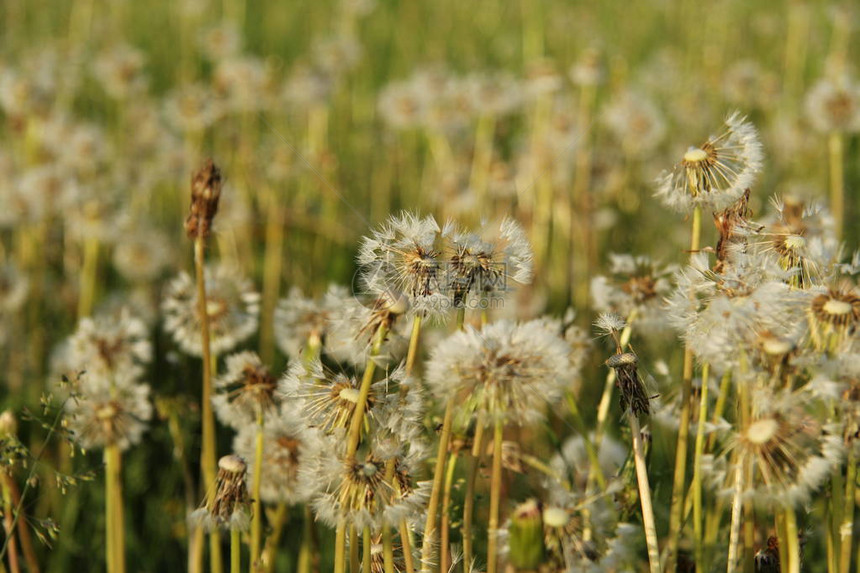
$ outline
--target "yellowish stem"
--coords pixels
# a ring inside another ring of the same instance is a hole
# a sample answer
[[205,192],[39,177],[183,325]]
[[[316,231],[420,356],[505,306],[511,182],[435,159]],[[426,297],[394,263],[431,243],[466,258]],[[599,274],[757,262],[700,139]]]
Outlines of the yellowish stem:
[[661,573],[659,548],[649,482],[641,433],[638,418],[632,412],[628,412],[628,419],[632,436],[634,457],[644,529],[649,559],[650,573]]
[[498,573],[498,558],[499,516],[501,496],[502,476],[502,456],[503,422],[501,418],[497,418],[494,423],[493,446],[493,455],[491,479],[491,488],[489,514],[488,533],[487,573]]

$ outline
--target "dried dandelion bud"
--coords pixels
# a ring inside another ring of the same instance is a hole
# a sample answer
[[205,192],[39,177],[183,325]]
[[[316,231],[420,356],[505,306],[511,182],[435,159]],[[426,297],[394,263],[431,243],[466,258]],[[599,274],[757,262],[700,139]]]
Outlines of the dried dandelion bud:
[[620,391],[620,404],[622,409],[625,413],[630,409],[634,415],[638,416],[641,414],[650,415],[650,399],[638,374],[638,357],[633,352],[624,352],[612,356],[606,361],[606,365],[615,370],[617,378],[616,383]]
[[191,185],[191,201],[190,212],[185,224],[185,230],[190,239],[206,238],[210,234],[213,220],[217,212],[222,186],[221,172],[211,159],[208,159],[201,169],[193,175]]
[[767,547],[759,550],[755,556],[755,569],[756,573],[778,573],[782,570],[780,569],[779,550],[779,542],[778,538],[774,536],[770,536],[767,541]]
[[542,515],[539,503],[532,499],[521,504],[515,509],[510,521],[508,532],[509,536],[509,561],[515,568],[528,570],[537,568],[543,563],[545,554]]
[[0,438],[4,438],[17,435],[18,426],[16,417],[13,411],[9,409],[7,409],[0,414]]
[[250,523],[251,511],[251,500],[249,496],[246,483],[247,473],[247,465],[243,458],[231,454],[220,458],[218,462],[218,471],[215,483],[215,494],[208,499],[206,504],[191,515],[191,519],[208,531],[216,529],[235,530],[245,531]]

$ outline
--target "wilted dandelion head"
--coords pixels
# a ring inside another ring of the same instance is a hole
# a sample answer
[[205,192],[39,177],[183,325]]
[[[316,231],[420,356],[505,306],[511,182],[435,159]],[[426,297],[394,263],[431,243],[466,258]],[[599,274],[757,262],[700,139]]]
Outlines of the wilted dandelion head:
[[[250,281],[244,278],[232,267],[218,265],[205,267],[204,274],[206,289],[206,302],[205,309],[208,314],[212,352],[222,354],[254,334],[258,326],[259,298]],[[184,352],[196,356],[202,356],[202,344],[200,326],[200,306],[198,302],[196,285],[191,276],[183,272],[168,284],[161,306],[165,322],[165,328]]]
[[262,363],[256,352],[244,351],[226,357],[226,370],[214,380],[215,394],[211,400],[219,418],[222,422],[237,429],[256,424],[259,416],[266,416],[277,407],[277,380]]
[[148,385],[139,383],[133,376],[123,373],[107,378],[102,376],[85,374],[73,395],[66,402],[66,411],[69,430],[82,448],[89,449],[115,445],[122,451],[140,442],[142,435],[146,430],[152,414],[152,407],[149,401],[150,389]]
[[558,398],[570,380],[568,373],[570,369],[569,348],[559,334],[546,321],[536,320],[520,324],[509,321],[501,321],[487,325],[481,331],[470,328],[451,335],[435,347],[427,364],[427,377],[431,392],[443,399],[454,398],[458,407],[483,413],[488,424],[498,419],[519,424],[531,423],[540,417],[544,406]]
[[680,212],[686,212],[697,206],[721,210],[738,200],[752,184],[756,173],[761,169],[762,151],[757,131],[736,111],[725,120],[726,130],[721,135],[710,138],[699,146],[690,147],[673,170],[662,175],[658,181],[657,195],[667,207]]
[[214,217],[217,213],[222,189],[222,174],[210,158],[192,177],[191,186],[191,198],[190,211],[185,223],[185,230],[190,239],[205,239],[211,232]]
[[[324,447],[318,431],[305,425],[299,412],[294,408],[284,407],[273,416],[266,419],[263,434],[263,454],[262,458],[260,496],[265,503],[284,503],[293,504],[304,503],[319,489],[320,483],[313,474],[302,470],[309,457]],[[234,440],[234,450],[246,460],[255,460],[257,426],[248,423],[240,429]],[[253,475],[258,470],[252,461],[248,471]]]
[[812,126],[817,130],[824,133],[838,132],[843,133],[854,133],[860,130],[860,85],[850,77],[844,76],[835,81],[827,78],[819,80],[811,89],[807,95],[805,105],[807,117]]
[[208,531],[217,530],[247,530],[251,519],[251,501],[247,488],[247,465],[242,457],[232,454],[220,458],[218,462],[218,471],[214,486],[214,492],[208,496],[205,505],[191,514],[190,520]]

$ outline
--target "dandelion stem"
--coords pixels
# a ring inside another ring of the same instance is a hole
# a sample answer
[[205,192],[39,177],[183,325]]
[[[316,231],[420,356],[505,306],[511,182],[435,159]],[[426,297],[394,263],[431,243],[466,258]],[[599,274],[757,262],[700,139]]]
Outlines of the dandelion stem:
[[383,342],[387,333],[386,327],[380,326],[377,330],[374,336],[374,341],[370,351],[359,391],[359,396],[356,403],[351,420],[348,437],[346,456],[348,463],[353,463],[360,440],[366,406],[372,383],[375,372],[376,362],[375,360],[379,353]]
[[[689,346],[685,349],[683,367],[681,402],[678,437],[676,447],[674,474],[666,549],[667,553],[666,568],[670,571],[674,570],[682,527],[687,454],[691,408],[692,381],[694,373],[694,358],[692,350]],[[697,205],[693,212],[690,248],[691,255],[699,250],[701,236],[701,228],[702,214],[701,207]]]
[[360,573],[360,549],[358,532],[355,526],[350,526],[349,535],[349,541],[350,549],[349,553],[350,573]]
[[340,517],[336,526],[335,550],[334,563],[334,573],[345,573],[346,558],[345,554],[346,540],[346,525],[345,518]]
[[19,573],[20,569],[19,567],[18,552],[15,535],[15,526],[13,514],[13,509],[12,494],[9,485],[10,477],[4,472],[2,475],[2,487],[4,527],[6,536],[9,541],[8,546],[8,560],[11,573]]
[[107,510],[108,539],[108,552],[112,555],[108,563],[113,565],[112,573],[125,573],[124,528],[121,481],[121,454],[117,445],[109,444],[105,448],[106,478]]
[[[272,573],[274,570],[278,547],[283,530],[288,514],[288,508],[287,504],[282,502],[277,505],[273,519],[270,515],[269,521],[272,526],[272,531],[267,538],[261,559],[266,573]],[[298,559],[301,564],[301,552]],[[302,571],[300,565],[297,570]]]
[[233,527],[230,534],[231,540],[231,562],[230,573],[237,573],[241,571],[241,534],[239,530]]
[[384,573],[394,573],[394,562],[393,537],[391,527],[384,527],[382,532],[383,550],[383,569]]
[[732,573],[736,572],[739,553],[740,536],[740,532],[742,512],[743,465],[743,459],[736,460],[732,507],[730,533],[727,564],[727,573]]
[[415,569],[414,560],[412,552],[412,541],[408,523],[405,518],[401,520],[399,528],[401,538],[402,552],[404,559],[406,573],[414,573]]
[[422,572],[432,571],[432,556],[436,535],[436,522],[438,506],[447,455],[448,445],[450,438],[453,415],[453,399],[449,399],[446,405],[437,453],[430,496],[428,504],[424,532],[424,537],[421,549],[421,564]]
[[406,376],[411,375],[417,358],[419,341],[422,322],[422,318],[420,314],[416,314],[413,319],[413,323],[405,366],[405,372]]
[[472,448],[470,454],[471,462],[467,476],[465,498],[464,498],[462,535],[463,543],[463,561],[466,568],[470,566],[473,556],[473,535],[472,530],[476,487],[478,470],[480,466],[484,428],[483,415],[479,414],[474,434]]
[[444,485],[442,498],[442,502],[440,534],[440,571],[448,571],[450,566],[450,515],[451,493],[458,456],[453,454],[449,459]]
[[857,471],[857,461],[853,443],[848,447],[846,477],[844,500],[844,515],[840,531],[841,544],[840,567],[840,573],[848,573],[851,569],[851,542],[853,535],[853,518],[855,506],[855,498]]
[[634,457],[640,501],[642,512],[643,524],[648,552],[650,569],[651,573],[661,573],[659,548],[649,482],[640,427],[637,416],[632,411],[628,411],[628,419],[632,436]]
[[319,570],[319,558],[316,532],[314,524],[314,518],[311,510],[309,506],[305,505],[303,512],[303,527],[302,538],[297,567],[297,573],[317,573]]
[[362,565],[361,572],[371,572],[371,558],[372,544],[370,528],[366,526],[363,529],[363,538],[362,561]]
[[503,422],[501,418],[497,418],[494,422],[493,447],[493,453],[488,531],[487,573],[496,573],[498,560],[498,539],[499,515],[502,479],[502,456]]
[[252,485],[253,515],[251,530],[251,554],[250,556],[252,567],[256,567],[260,558],[260,554],[262,531],[262,505],[260,496],[263,456],[264,436],[264,413],[261,406],[257,414],[257,423],[255,439],[255,447],[254,472]]
[[704,524],[703,519],[702,461],[705,443],[705,427],[707,418],[708,402],[709,370],[709,364],[705,363],[702,368],[702,378],[700,396],[700,403],[695,446],[693,484],[693,510],[695,545],[695,555],[696,563],[700,564],[705,570],[703,543]]
[[98,239],[91,237],[87,237],[84,242],[83,260],[80,278],[80,293],[78,303],[78,317],[81,318],[91,315],[94,303],[97,284],[99,245]]
[[788,560],[786,573],[800,573],[800,551],[797,526],[795,511],[792,507],[785,511],[785,516],[786,542],[788,546]]
[[264,257],[261,322],[260,331],[260,355],[263,363],[270,364],[274,358],[274,343],[273,322],[274,310],[278,299],[283,261],[284,239],[284,228],[281,205],[276,193],[273,188],[267,188],[267,200],[266,239]]
[[829,135],[828,144],[829,153],[830,189],[830,205],[835,225],[835,231],[837,239],[841,240],[843,236],[845,210],[844,191],[844,147],[842,135],[838,132],[833,132]]
[[[212,372],[213,356],[211,352],[209,318],[208,312],[204,269],[205,261],[205,246],[203,237],[197,237],[194,242],[194,253],[197,290],[198,310],[201,332],[203,376],[201,405],[202,415],[202,427],[203,441],[201,453],[201,465],[205,490],[208,495],[215,495],[214,486],[216,474],[216,451],[214,418],[211,401],[212,389]],[[221,558],[221,546],[217,531],[210,534],[210,565],[212,573],[220,573],[223,569]]]

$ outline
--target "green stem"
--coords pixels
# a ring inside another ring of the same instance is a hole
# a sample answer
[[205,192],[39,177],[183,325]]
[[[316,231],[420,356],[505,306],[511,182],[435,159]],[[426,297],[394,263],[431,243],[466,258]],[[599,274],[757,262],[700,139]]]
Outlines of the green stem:
[[334,567],[334,573],[345,573],[346,559],[345,553],[346,541],[346,524],[345,520],[342,516],[338,522],[336,528]]
[[462,529],[463,549],[463,563],[466,568],[470,567],[473,559],[473,534],[472,530],[475,499],[475,493],[478,471],[482,454],[482,446],[484,429],[483,416],[479,416],[476,425],[471,454],[471,463],[467,477],[463,511],[463,525]]
[[366,365],[359,392],[359,396],[354,409],[349,430],[346,457],[348,463],[354,462],[356,453],[360,440],[366,407],[375,372],[376,363],[375,359],[379,353],[386,336],[387,330],[384,326],[380,326],[375,333],[374,340]]
[[430,498],[428,504],[424,532],[424,537],[421,549],[421,572],[428,572],[432,570],[433,549],[436,542],[437,526],[436,522],[439,500],[442,486],[453,417],[453,398],[447,401],[438,447]]
[[358,532],[355,526],[350,526],[349,533],[349,541],[350,549],[349,553],[350,573],[360,573],[360,548]]
[[[264,570],[268,573],[274,572],[277,550],[283,530],[288,514],[288,505],[283,502],[278,504],[273,517],[270,516],[269,520],[272,525],[272,532],[267,537],[261,560]],[[298,560],[301,562],[301,552]]]
[[230,573],[239,573],[241,570],[241,535],[239,529],[232,529],[230,534],[231,540],[231,564]]
[[440,547],[440,561],[441,571],[448,571],[450,567],[450,515],[451,495],[452,485],[458,457],[453,455],[449,458],[442,496]]
[[840,573],[850,573],[852,554],[851,549],[851,543],[853,535],[853,520],[855,505],[855,497],[857,474],[857,461],[855,451],[855,444],[851,443],[848,448],[844,501],[844,514],[842,524],[840,528],[841,544],[840,567]]
[[251,531],[251,552],[250,556],[252,567],[256,567],[260,558],[260,553],[262,533],[262,503],[260,497],[263,458],[264,440],[264,415],[263,408],[260,406],[257,416],[257,425],[255,439],[255,448],[254,471],[252,486],[253,512]]
[[655,518],[654,517],[651,493],[639,423],[637,416],[631,412],[628,412],[628,420],[632,436],[634,460],[636,470],[643,524],[648,552],[650,569],[651,573],[661,573],[660,558]]
[[788,546],[788,560],[786,573],[800,573],[800,551],[797,526],[796,517],[794,509],[790,508],[785,511],[785,516],[786,542]]
[[498,416],[494,422],[493,453],[488,531],[487,573],[498,573],[498,534],[502,479],[502,458],[503,420]]
[[84,242],[83,260],[80,278],[80,291],[78,303],[78,318],[88,317],[92,312],[95,298],[97,283],[99,248],[99,242],[96,238],[88,237]]
[[705,427],[707,419],[709,375],[709,364],[705,363],[702,368],[702,376],[699,411],[694,456],[693,493],[693,512],[695,543],[695,561],[707,570],[704,560],[703,539],[704,532],[703,511],[702,464],[705,442]]
[[727,565],[727,573],[732,573],[736,572],[739,553],[741,519],[742,515],[743,467],[743,459],[736,460],[734,488],[733,493],[731,520]]
[[[687,467],[686,466],[691,408],[692,381],[694,372],[694,358],[692,350],[689,346],[685,350],[683,368],[681,402],[681,408],[679,416],[679,429],[676,447],[674,474],[666,549],[667,553],[666,568],[670,571],[674,570],[675,566],[682,527],[685,483]],[[691,255],[696,253],[700,248],[702,211],[700,206],[696,206],[693,213],[690,248]]]
[[844,183],[844,148],[842,135],[838,132],[834,132],[829,135],[828,142],[829,153],[830,189],[830,205],[835,224],[835,230],[837,239],[841,240],[843,235],[845,212]]
[[371,560],[372,544],[370,528],[364,526],[363,533],[362,567],[361,572],[371,572]]

